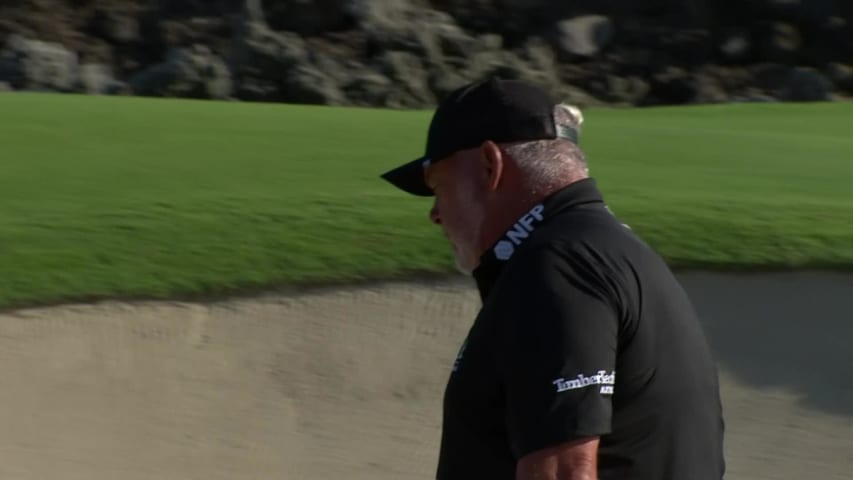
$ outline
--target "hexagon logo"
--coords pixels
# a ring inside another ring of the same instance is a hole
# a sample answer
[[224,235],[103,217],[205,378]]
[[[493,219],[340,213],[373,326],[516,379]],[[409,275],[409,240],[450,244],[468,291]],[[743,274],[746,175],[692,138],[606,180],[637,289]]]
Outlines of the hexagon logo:
[[494,248],[494,252],[497,259],[502,260],[506,260],[510,258],[514,252],[514,247],[511,241],[503,240],[498,242]]

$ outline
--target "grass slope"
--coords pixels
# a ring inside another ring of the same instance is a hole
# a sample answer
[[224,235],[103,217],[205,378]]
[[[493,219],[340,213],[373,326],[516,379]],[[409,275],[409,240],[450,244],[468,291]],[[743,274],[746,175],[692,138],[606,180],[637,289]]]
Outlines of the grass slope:
[[[0,305],[8,306],[106,296],[164,297],[296,283],[353,280],[452,270],[448,251],[441,234],[425,220],[430,200],[402,195],[378,178],[379,172],[421,153],[430,112],[392,111],[246,103],[14,93],[0,96]],[[848,133],[853,104],[775,105],[755,104],[630,110],[593,110],[586,112],[587,121],[582,140],[592,168],[612,209],[676,266],[845,267],[853,265],[853,137]]]

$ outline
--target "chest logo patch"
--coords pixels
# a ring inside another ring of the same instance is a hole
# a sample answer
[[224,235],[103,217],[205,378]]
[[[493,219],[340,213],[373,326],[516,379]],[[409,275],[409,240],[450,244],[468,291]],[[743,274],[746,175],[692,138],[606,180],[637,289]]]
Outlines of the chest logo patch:
[[600,394],[613,394],[615,382],[615,370],[609,374],[605,370],[599,370],[596,374],[589,376],[579,374],[575,377],[567,379],[562,377],[557,379],[551,383],[556,386],[557,393],[583,388],[594,385],[600,385]]

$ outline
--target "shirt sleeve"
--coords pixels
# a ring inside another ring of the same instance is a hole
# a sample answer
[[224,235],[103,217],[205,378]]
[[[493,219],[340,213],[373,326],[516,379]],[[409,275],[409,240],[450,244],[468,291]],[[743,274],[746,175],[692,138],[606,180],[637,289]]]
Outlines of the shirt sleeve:
[[608,283],[592,260],[579,253],[565,253],[551,249],[532,252],[516,259],[521,265],[511,269],[508,288],[501,288],[501,342],[496,353],[498,370],[503,386],[506,405],[506,423],[511,447],[517,458],[537,450],[581,437],[607,434],[611,428],[612,402],[615,386],[615,367],[619,327],[618,308],[612,303]]

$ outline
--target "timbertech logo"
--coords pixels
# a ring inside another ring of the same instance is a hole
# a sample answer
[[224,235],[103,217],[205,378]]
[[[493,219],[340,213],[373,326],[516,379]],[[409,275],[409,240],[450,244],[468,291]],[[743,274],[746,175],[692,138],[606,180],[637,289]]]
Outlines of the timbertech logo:
[[523,241],[529,237],[531,233],[535,228],[535,223],[541,222],[544,218],[542,214],[544,210],[544,206],[540,204],[535,206],[515,223],[511,229],[506,232],[505,238],[497,243],[493,250],[496,258],[500,260],[507,260],[513,255],[516,246],[520,245]]
[[578,389],[593,385],[601,385],[600,393],[605,394],[613,394],[613,387],[615,384],[615,370],[608,375],[605,370],[600,370],[594,375],[590,376],[586,376],[582,374],[577,375],[577,377],[568,379],[562,378],[558,378],[552,382],[556,387],[558,393],[570,390]]

